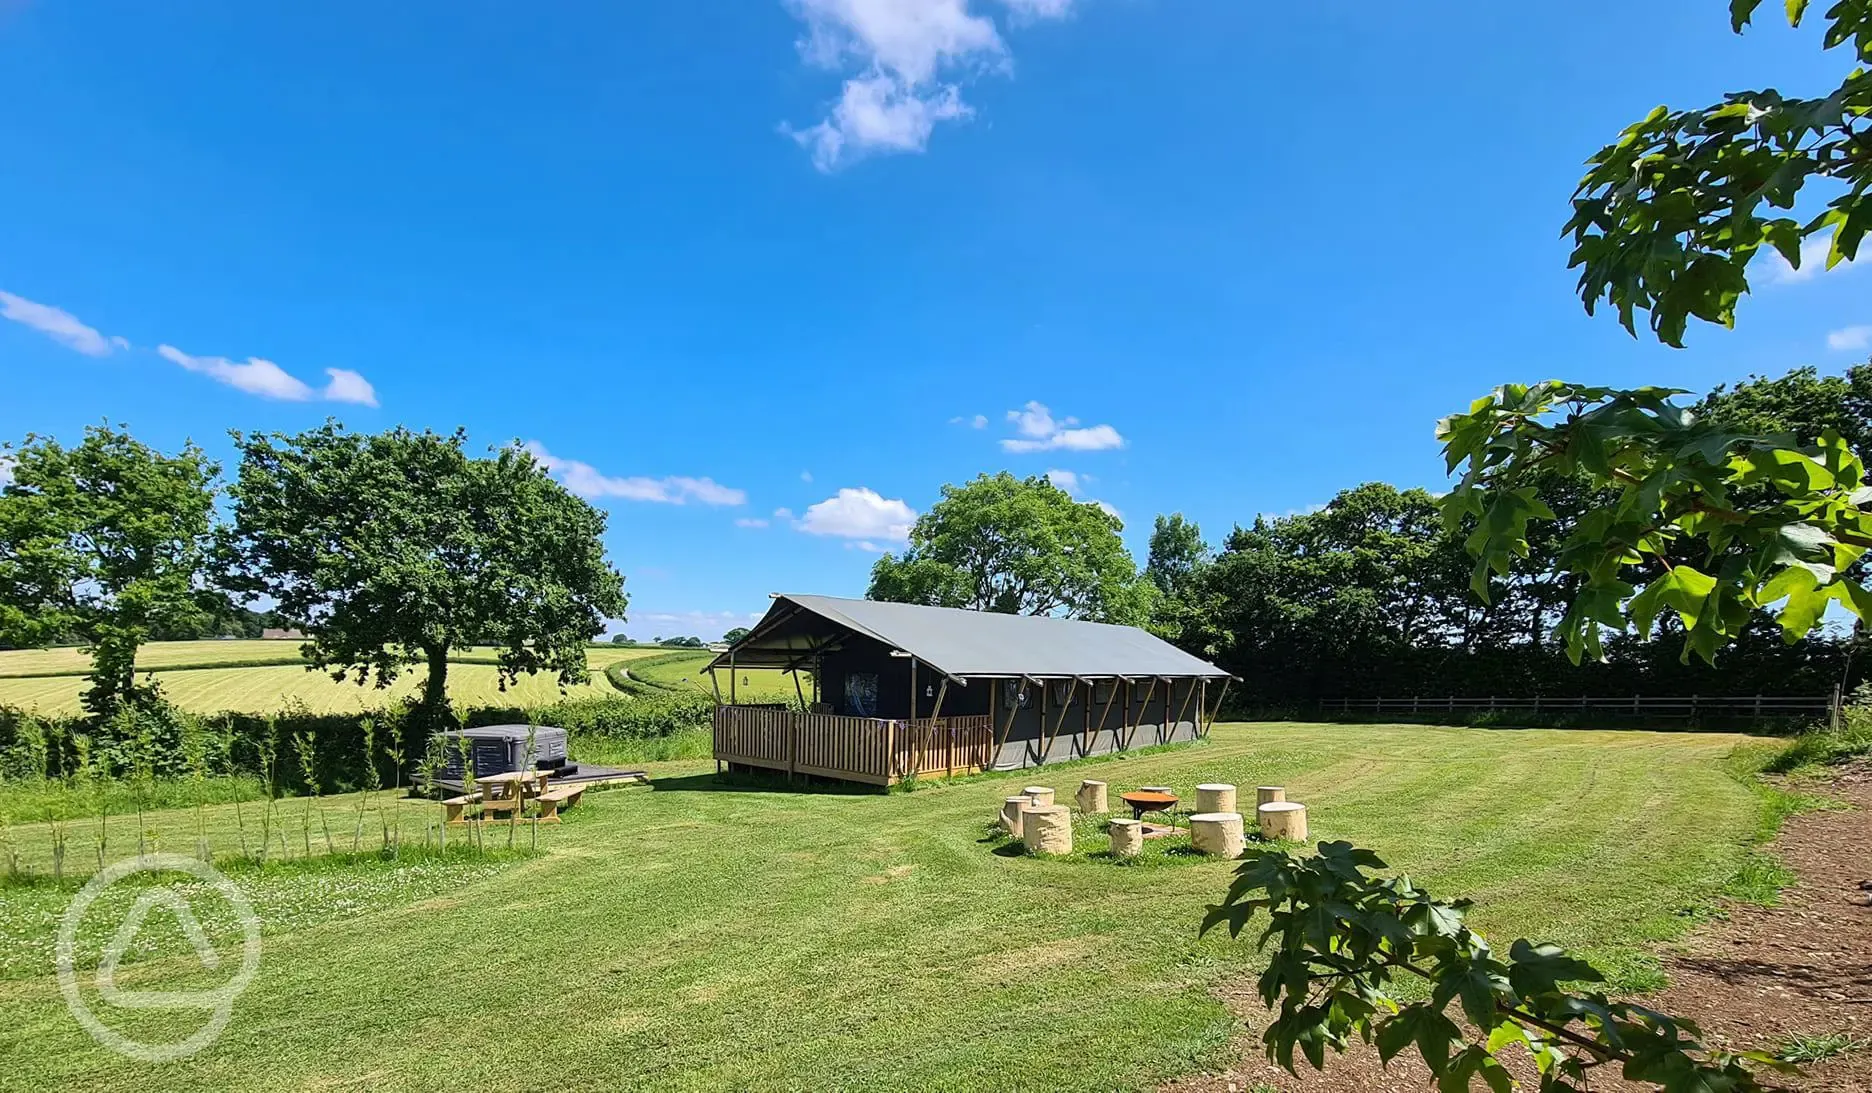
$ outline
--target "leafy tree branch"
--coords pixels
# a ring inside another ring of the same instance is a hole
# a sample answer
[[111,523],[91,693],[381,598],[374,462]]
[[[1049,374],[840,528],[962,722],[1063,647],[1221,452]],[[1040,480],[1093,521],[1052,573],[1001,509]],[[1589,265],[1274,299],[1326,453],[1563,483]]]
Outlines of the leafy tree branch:
[[[1386,868],[1376,854],[1344,842],[1325,842],[1310,856],[1300,858],[1278,849],[1250,851],[1222,903],[1209,907],[1201,931],[1224,927],[1235,938],[1263,913],[1268,921],[1258,944],[1274,952],[1257,985],[1263,1002],[1277,1013],[1262,1035],[1270,1059],[1296,1074],[1296,1051],[1315,1069],[1324,1068],[1327,1049],[1343,1053],[1355,1037],[1375,1046],[1385,1064],[1413,1046],[1445,1092],[1469,1089],[1476,1078],[1498,1093],[1515,1087],[1503,1060],[1516,1044],[1533,1058],[1543,1093],[1581,1091],[1594,1068],[1615,1066],[1626,1079],[1653,1084],[1665,1093],[1768,1093],[1779,1088],[1759,1081],[1750,1064],[1790,1072],[1792,1068],[1762,1052],[1726,1052],[1705,1045],[1696,1023],[1575,986],[1605,981],[1599,971],[1555,945],[1516,940],[1504,958],[1466,924],[1469,900],[1438,901],[1406,876],[1380,877],[1367,871]],[[1429,998],[1405,1002],[1399,975],[1426,983]],[[1468,1029],[1446,1013],[1455,1004]]]

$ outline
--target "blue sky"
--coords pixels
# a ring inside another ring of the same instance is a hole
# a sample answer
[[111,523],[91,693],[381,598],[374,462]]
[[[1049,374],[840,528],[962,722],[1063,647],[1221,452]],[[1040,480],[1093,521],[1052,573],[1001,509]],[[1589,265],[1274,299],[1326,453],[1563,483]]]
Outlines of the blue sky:
[[1235,521],[1308,508],[1363,480],[1440,484],[1433,421],[1501,381],[1565,378],[1692,387],[1811,363],[1834,371],[1866,356],[1872,301],[1863,270],[1790,276],[1763,263],[1736,332],[1697,327],[1683,352],[1636,340],[1577,305],[1558,232],[1583,158],[1657,103],[1695,106],[1747,85],[1807,94],[1835,85],[1848,60],[1771,21],[1735,39],[1720,0],[1639,3],[1585,16],[1576,6],[1269,4],[1232,0],[755,0],[745,3],[99,4],[0,0],[0,315],[0,436],[69,435],[107,418],[166,448],[192,438],[225,459],[227,429],[300,430],[333,415],[355,429],[466,426],[477,445],[528,441],[611,516],[609,548],[632,593],[631,634],[715,633],[763,610],[770,590],[861,595],[870,564],[949,483],[986,471],[1068,471],[1079,494],[1119,510],[1140,560],[1154,512],[1183,510],[1218,541]]

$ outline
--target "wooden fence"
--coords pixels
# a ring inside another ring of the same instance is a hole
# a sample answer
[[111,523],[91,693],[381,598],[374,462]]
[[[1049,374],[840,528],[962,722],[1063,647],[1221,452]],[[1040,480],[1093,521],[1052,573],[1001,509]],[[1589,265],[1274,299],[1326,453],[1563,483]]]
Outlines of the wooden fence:
[[993,758],[992,719],[988,715],[912,720],[890,720],[795,712],[785,707],[720,705],[713,714],[713,751],[717,761],[886,786],[912,776],[970,774],[986,769]]
[[1763,721],[1814,718],[1836,719],[1841,697],[1836,693],[1831,695],[1803,696],[1754,695],[1750,696],[1538,696],[1337,698],[1320,700],[1320,710],[1325,713],[1430,715],[1514,710],[1530,712],[1536,716],[1575,713],[1692,721],[1704,718]]

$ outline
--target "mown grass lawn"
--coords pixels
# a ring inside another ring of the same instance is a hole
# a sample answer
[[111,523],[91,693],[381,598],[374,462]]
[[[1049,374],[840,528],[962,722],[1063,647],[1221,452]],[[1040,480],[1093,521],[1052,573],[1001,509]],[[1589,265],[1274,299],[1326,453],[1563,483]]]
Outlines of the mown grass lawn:
[[[97,1047],[68,1015],[53,977],[27,960],[0,989],[0,1085],[8,1089],[179,1090],[504,1088],[509,1089],[1135,1089],[1227,1058],[1235,1027],[1211,989],[1258,966],[1247,946],[1194,935],[1203,907],[1227,885],[1228,865],[1174,860],[1130,868],[1093,861],[1039,861],[991,853],[984,828],[1002,797],[1027,783],[1053,783],[1065,798],[1081,776],[1191,790],[1195,782],[1280,783],[1310,807],[1314,835],[1366,844],[1438,891],[1475,896],[1474,924],[1503,944],[1522,933],[1580,948],[1634,987],[1649,981],[1653,947],[1692,924],[1748,856],[1766,801],[1731,772],[1743,736],[1257,724],[1219,726],[1209,743],[1052,771],[985,777],[888,795],[809,794],[720,784],[705,762],[659,766],[655,786],[593,795],[542,842],[542,853],[395,900],[269,925],[261,971],[219,1043],[192,1060],[152,1068]],[[26,946],[60,894],[45,888],[0,890],[0,934]],[[185,811],[145,819],[170,849],[192,846],[195,816]],[[207,821],[217,846],[234,838],[231,808],[216,807]],[[181,965],[154,959],[120,977],[139,984]],[[349,840],[348,801],[327,804],[340,841]],[[43,827],[12,832],[34,860]]]

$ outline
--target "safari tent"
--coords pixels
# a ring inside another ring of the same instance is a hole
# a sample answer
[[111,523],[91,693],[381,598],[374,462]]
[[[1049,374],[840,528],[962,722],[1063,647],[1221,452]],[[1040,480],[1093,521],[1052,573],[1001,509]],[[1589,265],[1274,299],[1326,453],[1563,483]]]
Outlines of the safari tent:
[[[1205,736],[1225,696],[1230,674],[1132,626],[807,595],[776,595],[763,620],[708,665],[715,683],[714,754],[719,764],[888,785],[910,777],[1007,770]],[[796,704],[738,702],[740,671],[765,668],[793,674]]]

